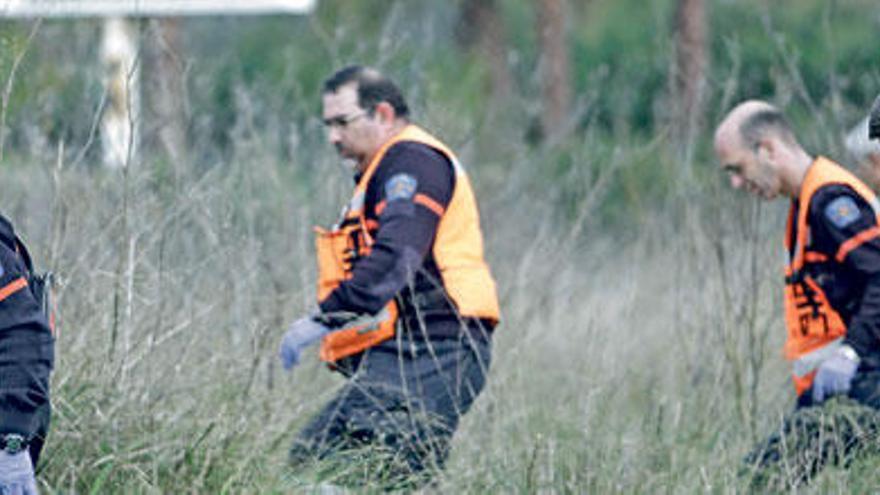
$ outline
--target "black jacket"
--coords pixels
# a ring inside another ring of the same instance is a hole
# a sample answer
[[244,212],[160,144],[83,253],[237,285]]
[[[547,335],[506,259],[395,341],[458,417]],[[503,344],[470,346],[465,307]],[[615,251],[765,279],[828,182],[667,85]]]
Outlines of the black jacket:
[[[846,185],[832,184],[821,188],[816,192],[810,204],[807,222],[810,226],[809,250],[822,253],[829,257],[829,262],[815,265],[810,274],[822,288],[832,306],[841,316],[847,326],[846,342],[852,346],[861,357],[880,363],[880,236],[876,231],[877,223],[874,211],[863,198]],[[839,262],[837,256],[844,256]]]
[[[364,204],[366,220],[376,226],[371,232],[375,242],[369,255],[354,261],[352,278],[344,281],[320,305],[322,313],[344,312],[375,314],[392,298],[397,301],[403,323],[414,337],[457,337],[461,334],[463,321],[481,329],[480,336],[494,325],[491,321],[460,317],[444,290],[441,275],[433,256],[433,245],[442,213],[435,208],[445,209],[451,201],[455,184],[453,164],[441,153],[422,143],[404,141],[393,145],[384,156],[366,190]],[[428,198],[434,209],[415,199],[419,196]]]
[[30,275],[29,259],[23,246],[17,238],[10,222],[0,214],[0,434],[13,433],[20,434],[31,440],[45,432],[48,417],[49,393],[49,378],[54,362],[54,340],[47,317],[29,285],[23,285],[22,280],[27,281]]

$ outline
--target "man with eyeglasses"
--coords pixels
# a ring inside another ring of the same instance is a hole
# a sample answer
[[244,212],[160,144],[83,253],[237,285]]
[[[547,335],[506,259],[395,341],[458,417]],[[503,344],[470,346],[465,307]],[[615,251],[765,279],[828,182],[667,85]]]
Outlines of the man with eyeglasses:
[[397,85],[374,69],[355,65],[336,72],[323,85],[322,108],[328,139],[342,157],[355,163],[355,187],[339,221],[329,229],[317,229],[318,278],[318,311],[294,322],[282,340],[280,355],[285,369],[297,364],[303,348],[321,339],[320,358],[349,379],[339,392],[299,433],[290,452],[293,464],[319,460],[340,467],[351,475],[342,483],[397,488],[414,487],[426,483],[447,458],[450,440],[462,415],[467,412],[484,386],[489,365],[492,332],[500,317],[494,280],[484,259],[479,215],[470,182],[454,153],[443,142],[409,121],[409,108]]
[[846,465],[859,455],[878,449],[880,385],[880,204],[872,191],[855,176],[828,158],[810,155],[799,143],[781,111],[763,101],[747,101],[734,108],[719,125],[715,135],[715,150],[723,169],[728,172],[732,188],[743,188],[767,201],[782,196],[791,200],[785,244],[789,260],[785,274],[784,298],[787,335],[784,354],[792,363],[792,376],[797,397],[797,408],[777,432],[747,457],[747,474],[754,483],[769,484],[775,490],[786,490],[812,478],[826,463]]
[[0,214],[0,494],[36,495],[37,491],[34,469],[48,429],[49,415],[49,378],[54,362],[54,339],[51,333],[46,302],[45,279],[33,274],[30,256],[8,220]]

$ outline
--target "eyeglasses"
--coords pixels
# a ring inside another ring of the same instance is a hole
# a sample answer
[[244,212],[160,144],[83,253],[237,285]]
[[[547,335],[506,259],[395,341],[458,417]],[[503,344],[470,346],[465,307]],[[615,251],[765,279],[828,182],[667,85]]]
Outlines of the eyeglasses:
[[350,124],[358,119],[367,115],[368,113],[366,110],[361,112],[346,116],[338,116],[323,120],[325,127],[342,129],[346,127]]

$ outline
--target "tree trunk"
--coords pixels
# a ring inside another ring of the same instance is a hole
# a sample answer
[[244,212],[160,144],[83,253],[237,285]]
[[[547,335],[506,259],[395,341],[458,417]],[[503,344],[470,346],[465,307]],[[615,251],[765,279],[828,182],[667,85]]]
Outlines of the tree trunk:
[[678,0],[675,15],[673,30],[674,50],[673,65],[671,69],[671,104],[670,113],[673,139],[679,148],[689,154],[695,137],[703,121],[703,115],[707,73],[709,63],[706,8],[704,0]]
[[488,93],[495,100],[503,100],[511,95],[513,87],[512,77],[507,64],[506,46],[503,21],[499,8],[497,0],[464,0],[459,12],[458,33],[459,42],[468,49],[477,53],[482,57],[486,59],[489,65],[491,87]]
[[176,17],[150,20],[146,64],[149,69],[147,83],[149,99],[149,141],[170,163],[173,168],[179,172],[186,159],[188,147],[187,132],[187,104],[185,80],[185,66],[182,55],[181,30],[181,20]]
[[568,50],[566,40],[565,17],[565,0],[538,0],[537,5],[537,30],[540,53],[538,66],[541,80],[542,106],[542,135],[549,136],[556,134],[563,130],[566,124],[572,98]]

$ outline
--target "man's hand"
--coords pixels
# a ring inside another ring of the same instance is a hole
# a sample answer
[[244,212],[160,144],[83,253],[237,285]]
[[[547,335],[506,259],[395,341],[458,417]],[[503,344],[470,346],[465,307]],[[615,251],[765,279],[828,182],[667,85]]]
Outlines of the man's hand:
[[868,135],[869,139],[880,139],[880,96],[878,96],[872,105],[869,116],[868,125]]
[[34,471],[30,456],[27,450],[24,450],[15,454],[10,454],[5,451],[0,451],[0,494],[9,495],[38,495]]
[[281,342],[279,354],[283,366],[285,370],[289,370],[299,362],[301,353],[305,348],[319,340],[330,331],[330,329],[308,317],[304,317],[297,320],[290,325]]
[[814,379],[812,390],[813,402],[817,404],[834,395],[847,393],[850,389],[852,380],[856,372],[859,362],[858,356],[851,347],[844,345],[839,348],[827,359],[821,363]]

